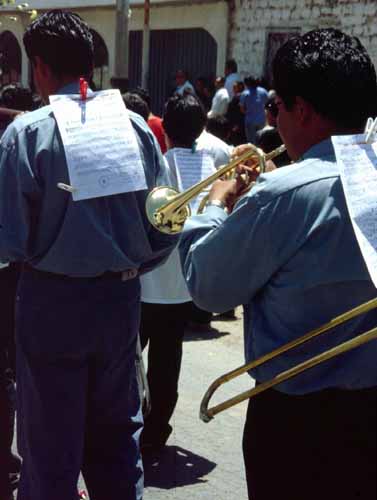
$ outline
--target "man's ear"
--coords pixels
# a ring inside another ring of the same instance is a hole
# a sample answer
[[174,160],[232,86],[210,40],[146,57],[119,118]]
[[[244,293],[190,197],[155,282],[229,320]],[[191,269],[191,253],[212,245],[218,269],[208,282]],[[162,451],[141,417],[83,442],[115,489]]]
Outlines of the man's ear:
[[315,112],[313,106],[307,101],[301,97],[297,95],[295,102],[295,111],[297,120],[299,125],[307,125],[312,119]]

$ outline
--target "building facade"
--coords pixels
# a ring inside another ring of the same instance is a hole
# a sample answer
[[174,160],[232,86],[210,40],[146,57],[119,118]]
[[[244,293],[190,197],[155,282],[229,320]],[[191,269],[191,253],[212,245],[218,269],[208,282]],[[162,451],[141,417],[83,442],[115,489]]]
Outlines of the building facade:
[[259,76],[265,76],[269,81],[271,73],[271,62],[278,48],[292,34],[301,33],[318,28],[336,27],[350,34],[358,37],[367,49],[377,67],[377,0],[234,0],[231,10],[230,21],[229,51],[238,62],[242,74],[250,73]]
[[[174,87],[174,76],[177,69],[186,69],[193,80],[201,75],[208,78],[223,74],[226,57],[233,57],[238,63],[241,75],[252,74],[265,77],[270,82],[272,60],[277,49],[289,36],[320,27],[337,27],[360,38],[377,66],[377,0],[151,0],[150,25],[151,31],[149,85],[156,112],[161,112],[163,103]],[[93,29],[96,51],[95,82],[98,88],[107,88],[114,73],[115,58],[116,0],[29,0],[29,8],[41,12],[53,8],[69,8],[79,13]],[[17,0],[14,5],[0,8],[0,86],[18,81],[27,86],[30,80],[30,69],[22,44],[22,35],[30,19],[28,12],[17,7],[21,0]],[[141,82],[142,34],[144,15],[143,0],[131,0],[130,21],[129,68],[130,86],[138,86]]]

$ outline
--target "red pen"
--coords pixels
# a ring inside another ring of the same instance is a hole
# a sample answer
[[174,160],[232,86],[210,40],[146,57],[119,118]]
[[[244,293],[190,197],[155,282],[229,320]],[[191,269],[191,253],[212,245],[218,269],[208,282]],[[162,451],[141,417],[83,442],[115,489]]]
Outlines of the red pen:
[[81,77],[80,80],[80,94],[81,100],[85,101],[87,98],[88,83],[86,82],[85,78]]

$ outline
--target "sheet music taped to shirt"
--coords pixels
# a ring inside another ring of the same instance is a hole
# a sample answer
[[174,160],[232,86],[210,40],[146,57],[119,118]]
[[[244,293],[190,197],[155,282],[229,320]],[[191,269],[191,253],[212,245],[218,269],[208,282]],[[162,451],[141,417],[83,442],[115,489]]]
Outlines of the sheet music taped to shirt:
[[145,174],[136,137],[128,114],[118,89],[89,93],[86,100],[81,100],[79,95],[75,94],[50,96],[50,102],[61,134],[68,167],[70,183],[74,189],[72,196],[75,201],[147,189]]
[[[178,148],[174,148],[174,161],[180,176],[179,189],[182,191],[187,190],[195,184],[205,179],[217,171],[212,156],[204,150],[197,151],[193,153],[190,149]],[[208,188],[200,193],[190,203],[191,210],[195,213],[199,207],[201,200],[208,194],[209,188]]]
[[357,240],[373,283],[377,288],[377,143],[371,144],[365,144],[365,134],[352,136],[334,136],[332,139],[339,168],[347,205]]

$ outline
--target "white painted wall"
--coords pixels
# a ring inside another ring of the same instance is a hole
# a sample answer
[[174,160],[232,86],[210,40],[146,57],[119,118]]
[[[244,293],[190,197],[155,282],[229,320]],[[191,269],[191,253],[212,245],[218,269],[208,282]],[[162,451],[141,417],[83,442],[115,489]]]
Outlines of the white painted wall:
[[303,32],[317,28],[336,27],[359,38],[368,51],[376,66],[377,64],[377,0],[236,0],[235,16],[230,38],[231,42],[230,47],[231,54],[238,61],[242,74],[251,73],[262,76],[264,69],[267,46],[267,33],[273,30],[282,31],[299,28]]

